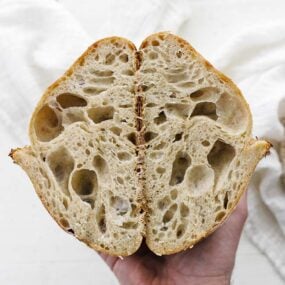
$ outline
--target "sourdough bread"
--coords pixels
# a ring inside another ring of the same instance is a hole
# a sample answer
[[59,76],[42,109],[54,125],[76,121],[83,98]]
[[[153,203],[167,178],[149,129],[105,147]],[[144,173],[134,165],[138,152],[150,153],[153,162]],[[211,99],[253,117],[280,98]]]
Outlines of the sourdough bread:
[[149,248],[158,255],[171,254],[190,247],[217,228],[228,216],[235,207],[246,187],[257,163],[269,151],[270,143],[254,140],[251,136],[252,120],[249,107],[239,90],[231,80],[215,69],[184,40],[169,33],[157,33],[144,40],[139,50],[128,40],[116,37],[107,38],[93,44],[68,70],[63,76],[46,90],[35,110],[30,123],[30,132],[31,145],[11,152],[12,159],[23,168],[29,176],[38,195],[49,212],[61,227],[94,249],[114,255],[126,256],[136,252],[144,237]]

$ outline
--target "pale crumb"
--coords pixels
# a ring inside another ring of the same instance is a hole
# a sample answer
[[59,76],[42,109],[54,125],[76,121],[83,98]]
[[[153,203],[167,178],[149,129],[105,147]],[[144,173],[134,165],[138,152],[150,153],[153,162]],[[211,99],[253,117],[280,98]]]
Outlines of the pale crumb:
[[62,228],[87,244],[123,259],[123,255],[131,255],[139,249],[144,235],[149,248],[156,254],[161,255],[193,247],[201,238],[206,236],[220,225],[235,207],[246,186],[257,163],[268,150],[268,144],[251,140],[251,113],[240,92],[231,81],[217,72],[188,44],[170,33],[160,33],[151,36],[143,42],[139,57],[133,44],[124,39],[114,37],[101,40],[94,45],[53,85],[46,91],[33,114],[30,124],[31,146],[13,151],[10,155],[27,173],[44,205]]

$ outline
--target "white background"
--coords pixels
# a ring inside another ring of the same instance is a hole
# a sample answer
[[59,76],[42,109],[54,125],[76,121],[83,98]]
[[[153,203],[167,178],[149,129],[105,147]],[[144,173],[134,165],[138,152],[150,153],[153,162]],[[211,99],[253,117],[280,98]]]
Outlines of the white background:
[[[88,284],[112,285],[118,284],[107,267],[95,253],[84,245],[62,231],[50,217],[44,209],[34,192],[31,185],[26,176],[20,168],[13,165],[7,155],[11,147],[15,147],[12,141],[5,140],[5,145],[0,132],[0,149],[1,163],[0,167],[1,177],[5,177],[8,181],[6,189],[1,189],[2,193],[0,204],[0,220],[1,232],[0,255],[0,284],[6,285],[30,284],[59,284],[63,285]],[[260,23],[278,18],[283,19],[285,13],[284,1],[273,0],[269,1],[261,0],[240,0],[236,6],[236,0],[214,1],[198,0],[191,3],[191,18],[183,27],[182,34],[187,35],[187,39],[206,57],[210,60],[215,56],[215,52],[219,47],[221,42],[226,41],[234,33],[241,30],[254,23]],[[264,284],[280,285],[284,283],[264,256],[243,236],[238,251],[234,276],[235,284],[241,285]],[[104,15],[110,1],[101,2],[89,0],[80,1],[72,0],[59,0],[74,15],[90,35],[96,40],[104,36],[115,35],[128,36],[128,31],[114,24],[112,29],[104,29]],[[102,33],[98,34],[98,28],[91,25],[94,17],[102,17]],[[216,9],[219,9],[219,19],[215,14]]]

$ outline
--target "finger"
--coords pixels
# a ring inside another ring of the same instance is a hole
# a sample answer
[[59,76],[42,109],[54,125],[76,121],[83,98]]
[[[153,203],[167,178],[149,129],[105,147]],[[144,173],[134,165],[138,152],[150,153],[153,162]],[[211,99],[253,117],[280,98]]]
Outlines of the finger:
[[246,220],[248,215],[248,211],[247,196],[247,191],[245,191],[245,192],[242,196],[239,202],[238,203],[237,207],[233,214],[238,215],[243,221],[244,223]]
[[247,190],[242,196],[239,202],[238,203],[236,208],[229,217],[221,228],[228,228],[229,231],[233,231],[233,232],[239,240],[239,238],[242,232],[243,228],[244,225],[247,218],[248,213],[247,198]]
[[114,271],[114,268],[116,264],[119,259],[118,257],[112,256],[105,253],[97,252],[100,257],[102,258],[112,271]]
[[225,222],[210,238],[217,244],[221,243],[221,247],[228,250],[228,254],[233,254],[237,249],[242,231],[247,217],[247,195],[248,194],[244,193],[238,204],[236,208]]

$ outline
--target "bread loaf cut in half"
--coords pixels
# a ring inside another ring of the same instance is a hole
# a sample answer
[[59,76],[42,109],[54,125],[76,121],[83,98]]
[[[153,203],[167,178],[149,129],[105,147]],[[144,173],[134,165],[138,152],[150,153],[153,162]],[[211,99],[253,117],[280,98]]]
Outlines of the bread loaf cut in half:
[[231,80],[215,69],[184,40],[169,33],[159,33],[149,36],[137,51],[134,45],[126,39],[115,37],[104,39],[93,44],[68,70],[62,77],[48,88],[38,104],[30,122],[30,133],[31,145],[11,152],[12,157],[28,174],[38,195],[49,212],[61,227],[94,249],[114,255],[125,256],[136,252],[144,237],[149,248],[158,255],[170,254],[189,248],[216,229],[231,213],[245,190],[258,161],[269,151],[269,142],[256,140],[251,137],[252,121],[250,110],[240,91]]

